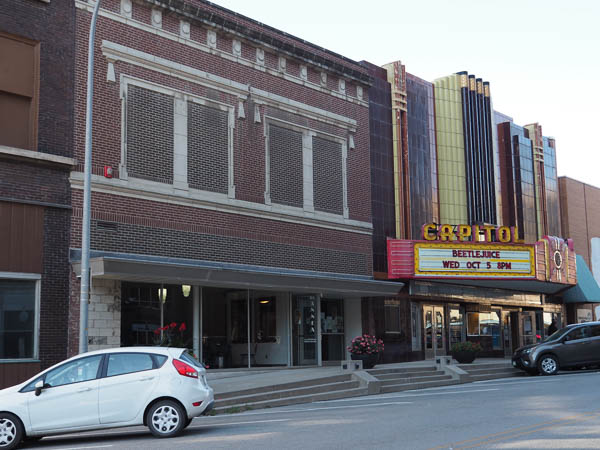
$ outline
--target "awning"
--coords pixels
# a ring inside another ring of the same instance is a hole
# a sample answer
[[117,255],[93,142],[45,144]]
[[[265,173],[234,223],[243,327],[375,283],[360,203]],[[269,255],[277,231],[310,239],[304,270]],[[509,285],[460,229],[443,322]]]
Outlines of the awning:
[[573,287],[569,289],[563,294],[564,303],[600,303],[600,288],[589,268],[581,255],[576,255],[577,275],[577,284]]
[[[245,289],[260,289],[362,297],[389,296],[397,295],[404,283],[380,281],[364,276],[247,265],[141,255],[97,252],[92,251],[90,261],[92,277],[128,281],[173,284],[184,284]],[[71,249],[71,259],[75,273],[80,276],[81,266],[81,251]]]

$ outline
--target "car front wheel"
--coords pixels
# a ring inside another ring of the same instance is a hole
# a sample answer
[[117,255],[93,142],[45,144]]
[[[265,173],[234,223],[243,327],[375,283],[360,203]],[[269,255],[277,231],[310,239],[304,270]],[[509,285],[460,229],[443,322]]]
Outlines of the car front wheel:
[[178,404],[169,400],[164,400],[153,405],[149,410],[147,414],[147,420],[148,428],[154,436],[162,438],[173,437],[180,433],[184,428],[188,419],[182,407]]
[[0,413],[0,450],[9,450],[18,446],[22,439],[23,435],[23,429],[21,423],[17,417],[9,413]]
[[559,369],[559,365],[557,359],[552,355],[543,355],[538,362],[538,368],[539,372],[543,375],[555,375]]

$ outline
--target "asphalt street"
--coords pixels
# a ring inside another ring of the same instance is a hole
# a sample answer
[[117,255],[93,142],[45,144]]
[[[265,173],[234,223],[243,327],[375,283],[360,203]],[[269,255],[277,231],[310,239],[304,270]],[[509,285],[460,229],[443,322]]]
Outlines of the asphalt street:
[[284,407],[227,415],[197,418],[180,437],[172,439],[155,439],[145,428],[139,427],[46,438],[23,448],[72,450],[95,449],[190,449],[194,448],[221,449],[463,449],[471,448],[492,449],[600,449],[600,372],[565,373],[557,376],[512,378],[454,386]]

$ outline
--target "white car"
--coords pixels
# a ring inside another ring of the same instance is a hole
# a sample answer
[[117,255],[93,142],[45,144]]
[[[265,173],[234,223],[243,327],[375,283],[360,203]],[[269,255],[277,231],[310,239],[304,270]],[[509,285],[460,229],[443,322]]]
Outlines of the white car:
[[55,365],[23,383],[0,391],[0,450],[15,448],[23,440],[34,440],[44,436],[89,430],[140,425],[147,425],[154,436],[161,437],[174,437],[192,422],[193,418],[206,413],[212,409],[214,398],[212,389],[207,385],[205,368],[185,349],[160,347],[124,347],[84,353]]

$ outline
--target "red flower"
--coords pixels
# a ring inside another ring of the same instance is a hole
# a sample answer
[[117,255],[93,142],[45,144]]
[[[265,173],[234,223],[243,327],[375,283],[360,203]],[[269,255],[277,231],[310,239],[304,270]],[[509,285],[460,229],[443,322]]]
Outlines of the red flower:
[[171,329],[176,328],[177,324],[176,322],[172,322],[169,326]]
[[154,330],[154,334],[157,335],[159,335],[161,330],[161,329],[158,328]]
[[179,331],[182,332],[186,331],[186,324],[183,322],[182,322],[179,328]]

